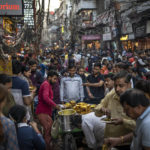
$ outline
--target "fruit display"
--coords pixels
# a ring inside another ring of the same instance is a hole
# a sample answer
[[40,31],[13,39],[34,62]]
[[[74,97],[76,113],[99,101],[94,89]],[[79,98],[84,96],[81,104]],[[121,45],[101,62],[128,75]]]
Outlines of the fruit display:
[[77,103],[73,100],[68,103],[64,104],[65,109],[69,109],[70,108],[74,109],[77,113],[82,115],[87,114],[93,111],[93,109],[97,106],[94,104],[91,105],[84,102],[81,102]]

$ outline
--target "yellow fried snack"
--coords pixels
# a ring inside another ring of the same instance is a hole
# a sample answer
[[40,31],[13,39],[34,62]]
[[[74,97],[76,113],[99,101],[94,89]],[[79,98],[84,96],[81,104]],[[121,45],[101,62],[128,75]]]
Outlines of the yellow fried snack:
[[74,106],[76,105],[76,102],[73,100],[71,100],[70,103],[73,107]]
[[75,109],[77,113],[83,115],[91,112],[91,105],[88,104],[83,102],[79,102],[81,103],[75,104],[77,105],[73,107],[74,111]]
[[67,104],[64,104],[65,108],[71,108],[73,106],[69,103],[65,103]]
[[93,104],[90,106],[92,109],[96,107],[96,104]]

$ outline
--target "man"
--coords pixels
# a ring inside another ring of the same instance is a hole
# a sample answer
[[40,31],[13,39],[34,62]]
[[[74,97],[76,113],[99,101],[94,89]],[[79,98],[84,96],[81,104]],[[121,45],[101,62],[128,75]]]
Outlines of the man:
[[36,88],[36,91],[34,99],[34,108],[36,109],[38,102],[38,93],[40,86],[44,80],[44,77],[43,77],[41,72],[37,70],[37,62],[36,61],[31,59],[29,62],[29,66],[31,69],[31,74],[30,78],[32,82],[33,86],[37,87]]
[[[32,101],[32,100],[29,89],[28,83],[24,80],[23,81],[20,77],[22,67],[20,62],[17,60],[13,60],[12,65],[13,71],[12,82],[12,86],[11,93],[13,94],[14,98],[16,104],[26,106],[26,107],[31,105]],[[29,110],[28,112],[27,110],[27,119],[30,120]]]
[[95,64],[93,70],[93,74],[88,76],[87,79],[87,83],[82,84],[87,87],[87,89],[88,95],[90,100],[88,102],[92,104],[98,104],[101,99],[104,98],[104,78],[100,73],[100,68],[101,68],[100,64]]
[[127,91],[122,95],[121,96],[120,100],[122,104],[127,115],[133,119],[136,120],[136,128],[134,132],[133,140],[131,146],[131,150],[150,150],[150,134],[149,130],[150,118],[150,111],[149,100],[143,92],[136,89],[131,89]]
[[[98,106],[95,108],[95,112],[96,116],[108,115],[109,118],[111,118],[111,124],[106,124],[105,132],[104,136],[105,138],[114,137],[122,137],[125,135],[130,133],[134,130],[135,126],[135,121],[130,118],[125,114],[122,106],[120,102],[120,98],[121,94],[125,92],[127,89],[131,88],[131,82],[130,84],[131,77],[129,73],[125,71],[121,71],[121,72],[116,75],[115,74],[114,81],[115,89],[108,93]],[[130,143],[121,143],[117,148],[117,149],[122,150],[129,150],[130,148]]]
[[[10,108],[15,105],[15,101],[13,95],[10,93],[8,93],[7,100],[5,105],[3,109],[3,112],[6,117],[8,117],[8,113]],[[0,84],[3,84],[8,90],[9,92],[11,90],[12,86],[12,81],[11,77],[6,74],[0,74]]]
[[83,101],[84,95],[84,93],[82,83],[82,79],[74,73],[76,73],[76,67],[74,65],[70,65],[68,68],[69,75],[68,77],[64,77],[61,79],[60,92],[60,98],[62,103],[72,101],[70,100],[75,100],[76,102],[79,101]]
[[32,82],[33,86],[35,86],[37,89],[37,93],[38,91],[40,87],[40,86],[44,80],[44,79],[41,72],[37,70],[37,64],[35,60],[30,60],[29,63],[29,65],[31,69],[31,74],[30,78]]
[[42,83],[39,92],[38,97],[39,101],[38,105],[36,109],[36,113],[39,121],[42,126],[43,126],[44,132],[44,137],[46,144],[46,150],[52,150],[50,146],[51,138],[51,130],[52,124],[53,122],[51,116],[52,118],[52,109],[54,108],[59,109],[59,106],[55,104],[53,100],[53,96],[52,85],[57,82],[58,76],[57,72],[51,71],[47,73],[49,74],[48,75],[47,80]]
[[105,94],[106,96],[108,92],[109,93],[114,87],[114,82],[113,77],[114,79],[114,74],[110,73],[106,75],[104,75],[105,83]]
[[128,116],[135,120],[136,120],[136,127],[134,133],[131,133],[124,136],[120,138],[110,138],[105,141],[105,143],[109,145],[110,148],[115,145],[117,145],[124,142],[131,141],[132,137],[133,138],[130,150],[150,150],[150,134],[149,130],[150,118],[150,111],[149,100],[143,92],[137,89],[130,89],[121,95],[120,100],[120,101],[123,106],[124,110]]
[[[87,82],[87,78],[85,74],[85,69],[83,67],[79,67],[78,70],[78,75],[81,77],[82,81],[83,84]],[[85,98],[84,98],[85,100],[88,96],[86,87],[84,85],[84,94]]]
[[[101,120],[103,117],[101,118],[97,117],[93,112],[91,113],[90,113],[86,115],[82,116],[82,127],[87,143],[89,148],[98,149],[102,146],[104,137],[104,132],[106,124],[101,121]],[[113,77],[115,76],[111,73],[109,74],[104,76],[105,80],[105,86],[108,90],[109,93],[114,87],[114,82]]]

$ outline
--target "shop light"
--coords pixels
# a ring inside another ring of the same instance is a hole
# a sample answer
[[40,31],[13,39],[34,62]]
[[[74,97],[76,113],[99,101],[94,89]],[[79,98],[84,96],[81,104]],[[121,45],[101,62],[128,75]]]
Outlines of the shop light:
[[128,35],[124,36],[123,35],[120,39],[121,41],[125,41],[128,40]]

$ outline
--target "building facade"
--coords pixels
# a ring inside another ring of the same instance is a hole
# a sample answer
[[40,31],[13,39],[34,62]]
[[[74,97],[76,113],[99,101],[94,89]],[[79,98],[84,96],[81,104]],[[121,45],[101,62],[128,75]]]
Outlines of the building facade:
[[63,0],[59,8],[55,12],[55,20],[53,23],[59,27],[58,31],[57,40],[59,39],[63,44],[58,44],[64,48],[68,45],[72,48],[82,49],[86,48],[103,49],[112,49],[117,50],[130,49],[134,50],[135,49],[146,49],[150,48],[150,43],[149,35],[150,29],[150,21],[149,15],[150,9],[149,0],[89,0]]

